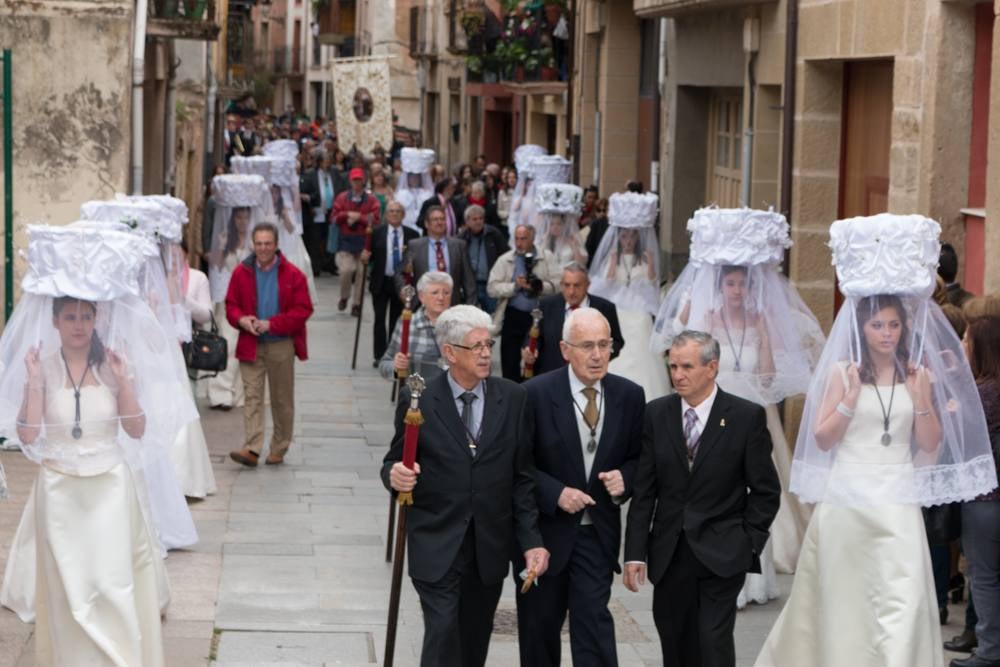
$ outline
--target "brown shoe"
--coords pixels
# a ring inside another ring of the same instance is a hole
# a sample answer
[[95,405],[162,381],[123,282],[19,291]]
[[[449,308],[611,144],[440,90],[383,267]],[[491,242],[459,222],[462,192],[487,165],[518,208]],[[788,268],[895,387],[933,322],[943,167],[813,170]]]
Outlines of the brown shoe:
[[247,448],[244,448],[240,450],[230,452],[230,458],[234,461],[248,467],[257,467],[259,455]]
[[283,455],[268,454],[265,460],[266,465],[276,465],[283,464]]
[[338,310],[339,311],[343,311],[346,309],[347,305],[347,299],[340,299],[337,306]]
[[359,305],[354,305],[351,309],[351,315],[352,317],[356,317],[360,316],[360,314],[361,310]]

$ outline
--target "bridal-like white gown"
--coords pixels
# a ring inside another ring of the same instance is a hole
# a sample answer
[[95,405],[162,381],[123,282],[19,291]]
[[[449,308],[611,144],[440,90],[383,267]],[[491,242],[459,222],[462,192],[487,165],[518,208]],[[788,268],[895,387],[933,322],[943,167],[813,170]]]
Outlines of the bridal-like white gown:
[[671,391],[667,374],[665,361],[662,356],[652,352],[649,348],[653,322],[649,313],[619,308],[617,311],[625,345],[618,357],[610,361],[609,372],[626,378],[642,386],[647,401],[667,395]]
[[[920,506],[908,504],[883,504],[876,506],[851,506],[839,503],[818,503],[807,528],[790,596],[755,663],[756,667],[786,667],[794,664],[815,667],[939,667],[943,662],[942,641],[927,540]],[[913,468],[909,443],[913,424],[913,405],[903,384],[897,385],[890,420],[891,445],[881,445],[883,413],[872,385],[863,386],[855,414],[838,448],[827,488],[827,495],[858,496],[856,471],[877,463],[887,473],[879,476],[886,485],[905,485],[911,480]],[[883,397],[892,389],[884,386]]]
[[157,546],[147,526],[132,476],[117,443],[117,401],[112,391],[102,383],[81,388],[81,413],[88,416],[82,439],[73,440],[68,433],[76,405],[71,388],[46,389],[46,421],[60,426],[48,426],[49,445],[56,443],[71,451],[68,460],[84,449],[89,461],[71,472],[55,459],[40,467],[26,513],[30,510],[35,538],[32,542],[35,559],[34,576],[37,593],[36,636],[36,665],[135,666],[158,667],[164,664],[160,620]]

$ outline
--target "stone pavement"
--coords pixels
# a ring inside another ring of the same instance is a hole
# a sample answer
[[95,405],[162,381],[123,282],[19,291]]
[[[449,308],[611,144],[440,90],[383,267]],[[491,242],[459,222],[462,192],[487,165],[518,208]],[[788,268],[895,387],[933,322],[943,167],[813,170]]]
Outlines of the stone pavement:
[[[203,408],[203,421],[219,487],[217,495],[190,505],[202,540],[192,551],[172,551],[167,561],[174,596],[163,628],[170,667],[217,665],[221,667],[273,667],[382,664],[391,566],[384,562],[388,498],[378,478],[380,463],[392,434],[390,388],[371,366],[371,310],[366,310],[356,372],[349,369],[355,319],[336,312],[336,279],[325,277],[317,281],[321,301],[310,324],[310,361],[296,366],[297,424],[295,442],[283,466],[245,469],[229,461],[227,452],[241,444],[242,411],[220,412]],[[662,664],[651,612],[651,587],[632,595],[617,579],[612,599],[621,667]],[[0,453],[9,478],[12,498],[0,504],[0,568],[5,560],[35,468],[17,452]],[[780,600],[765,606],[752,606],[738,615],[736,633],[738,665],[749,667],[780,609]],[[417,599],[409,581],[404,579],[395,664],[405,667],[417,665],[423,626]],[[0,667],[33,665],[32,629],[7,610],[0,610]],[[498,666],[518,664],[512,585],[508,582],[498,611],[488,664]],[[952,623],[942,631],[946,638],[958,633],[962,609],[952,607]],[[791,576],[778,576],[783,598],[788,593]],[[570,665],[568,642],[564,633],[564,665]]]

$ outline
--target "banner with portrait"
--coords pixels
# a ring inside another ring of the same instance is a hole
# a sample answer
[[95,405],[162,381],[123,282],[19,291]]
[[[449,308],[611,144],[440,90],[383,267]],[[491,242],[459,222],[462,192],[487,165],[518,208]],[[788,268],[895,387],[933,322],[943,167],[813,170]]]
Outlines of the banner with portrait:
[[388,61],[385,57],[334,58],[332,66],[335,112],[339,144],[343,150],[348,151],[354,146],[366,154],[370,154],[377,144],[388,152],[393,141],[392,106],[390,83],[390,70]]

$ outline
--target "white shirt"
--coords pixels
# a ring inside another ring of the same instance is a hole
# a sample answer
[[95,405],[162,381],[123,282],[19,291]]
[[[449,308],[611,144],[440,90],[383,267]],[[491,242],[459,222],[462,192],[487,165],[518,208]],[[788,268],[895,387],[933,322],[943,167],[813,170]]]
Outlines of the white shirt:
[[[596,456],[596,447],[593,453],[587,451],[587,445],[591,438],[591,430],[583,417],[583,413],[587,405],[587,398],[583,391],[587,387],[575,374],[571,366],[567,365],[570,385],[571,395],[576,405],[574,409],[579,435],[585,470],[585,478],[589,481],[594,460]],[[593,438],[599,444],[605,417],[605,399],[602,382],[598,382],[593,387],[597,392],[595,399],[598,410],[598,421]],[[588,525],[592,524],[589,511],[585,510],[580,525]]]
[[390,224],[386,231],[387,236],[386,241],[386,256],[384,274],[386,276],[393,276],[395,272],[394,273],[392,265],[393,257],[393,236],[396,235],[396,244],[399,250],[398,252],[401,263],[403,257],[404,235],[402,225],[394,227]]

